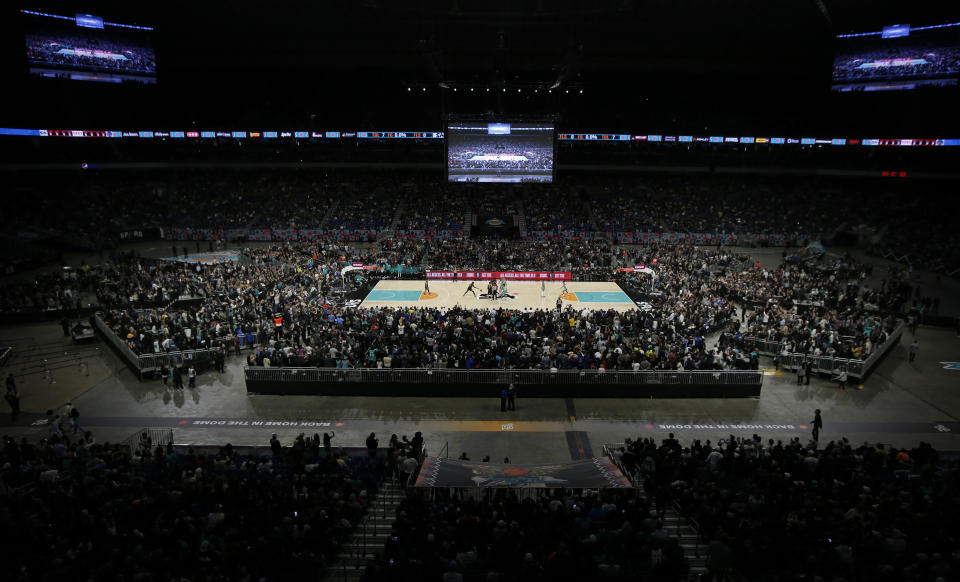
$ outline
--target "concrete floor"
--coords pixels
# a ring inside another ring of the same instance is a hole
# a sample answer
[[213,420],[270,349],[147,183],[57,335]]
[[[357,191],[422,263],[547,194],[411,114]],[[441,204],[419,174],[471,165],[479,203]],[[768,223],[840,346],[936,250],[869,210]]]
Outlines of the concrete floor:
[[[501,413],[495,388],[489,398],[402,398],[249,396],[245,391],[241,358],[230,358],[225,374],[209,372],[199,376],[196,390],[170,391],[158,380],[140,381],[102,342],[79,347],[63,336],[57,322],[0,327],[0,345],[16,345],[18,355],[0,370],[0,375],[15,374],[21,392],[23,415],[11,425],[5,402],[0,409],[0,434],[38,438],[50,431],[44,424],[44,412],[71,400],[81,413],[81,424],[103,441],[123,440],[145,427],[171,427],[177,443],[265,445],[274,431],[288,444],[299,433],[336,431],[335,444],[359,446],[374,431],[385,445],[391,434],[409,435],[422,430],[431,454],[446,448],[452,457],[466,451],[471,459],[508,457],[515,463],[556,462],[602,454],[602,444],[649,436],[659,439],[674,431],[682,440],[719,438],[730,434],[785,439],[797,436],[807,439],[814,408],[821,408],[825,426],[820,441],[847,437],[853,442],[882,442],[897,446],[914,446],[923,440],[942,450],[960,450],[960,370],[943,369],[942,361],[960,362],[960,340],[953,330],[919,327],[921,350],[915,363],[907,363],[909,333],[859,389],[853,386],[843,393],[826,380],[813,380],[809,386],[797,387],[795,376],[768,369],[761,397],[753,399],[524,399],[521,391],[517,411]],[[955,280],[936,281],[928,275],[931,293],[941,293],[941,313],[960,313],[960,294]],[[761,262],[779,263],[779,250],[751,251]],[[142,245],[144,254],[162,253],[170,247]],[[51,372],[48,378],[43,369],[44,359]]]

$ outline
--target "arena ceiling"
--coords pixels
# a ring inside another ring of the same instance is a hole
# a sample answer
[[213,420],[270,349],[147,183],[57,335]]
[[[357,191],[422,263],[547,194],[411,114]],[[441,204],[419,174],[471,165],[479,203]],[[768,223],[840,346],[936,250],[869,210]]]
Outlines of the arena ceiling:
[[[392,117],[423,123],[447,113],[481,111],[556,112],[571,120],[608,117],[604,124],[640,124],[659,119],[701,125],[710,121],[702,110],[735,117],[763,115],[782,121],[784,109],[796,114],[814,101],[827,110],[834,34],[902,21],[943,21],[959,10],[950,2],[899,2],[892,0],[529,0],[423,0],[404,2],[373,0],[267,3],[166,2],[152,3],[61,1],[37,9],[110,14],[115,18],[155,26],[159,85],[147,90],[122,89],[123,101],[145,103],[138,115],[174,119],[310,119],[320,123],[336,118],[377,125],[372,112],[389,102]],[[119,93],[108,88],[43,82],[24,78],[22,33],[16,30],[16,9],[12,8],[4,26],[3,76],[20,80],[20,114],[35,117],[54,114],[99,120],[122,114],[102,106],[103,99]],[[498,90],[509,95],[469,98],[471,88],[475,94]],[[543,96],[551,87],[578,97]]]

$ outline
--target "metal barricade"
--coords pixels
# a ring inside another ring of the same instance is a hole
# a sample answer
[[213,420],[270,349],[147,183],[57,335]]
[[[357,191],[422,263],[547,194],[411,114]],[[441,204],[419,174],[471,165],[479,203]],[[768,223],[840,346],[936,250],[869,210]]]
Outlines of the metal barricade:
[[779,353],[784,344],[774,341],[748,337],[743,339],[751,343],[760,354],[768,356],[778,356],[779,366],[785,369],[795,370],[800,364],[808,362],[812,363],[814,372],[835,375],[843,368],[850,377],[861,379],[868,375],[886,353],[899,342],[903,332],[904,324],[903,320],[898,320],[894,330],[883,344],[877,348],[865,360],[810,355],[799,353]]
[[477,384],[546,384],[569,385],[617,384],[628,385],[659,384],[724,385],[742,384],[747,385],[761,385],[763,376],[762,372],[753,370],[685,371],[582,370],[529,370],[398,368],[385,369],[371,368],[285,368],[249,366],[245,368],[245,380],[255,382],[386,383]]
[[96,312],[93,319],[95,327],[102,335],[107,342],[113,345],[122,358],[126,360],[128,364],[139,372],[140,369],[139,364],[138,357],[124,340],[117,335],[104,321],[102,317],[102,312]]

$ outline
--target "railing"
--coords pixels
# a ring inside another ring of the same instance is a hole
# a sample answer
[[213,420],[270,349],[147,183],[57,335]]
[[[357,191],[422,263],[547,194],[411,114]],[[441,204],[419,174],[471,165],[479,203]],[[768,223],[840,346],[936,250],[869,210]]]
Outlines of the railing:
[[[128,446],[131,456],[138,454],[141,456],[146,456],[151,455],[158,446],[165,448],[169,444],[173,444],[174,440],[173,429],[167,428],[143,428],[124,440],[121,445]],[[145,433],[149,436],[149,440],[142,440]]]
[[101,311],[94,314],[94,325],[108,342],[113,345],[122,358],[135,370],[142,379],[145,372],[155,372],[171,365],[176,366],[191,364],[195,365],[211,361],[213,357],[214,349],[199,349],[147,354],[136,354],[103,320]]
[[831,374],[838,373],[840,369],[845,369],[850,377],[861,379],[867,376],[889,350],[900,341],[903,332],[904,322],[899,320],[893,331],[884,343],[875,349],[873,353],[863,360],[810,355],[798,353],[780,353],[783,345],[777,341],[746,337],[743,340],[751,343],[759,354],[770,356],[778,356],[780,366],[787,369],[795,369],[802,363],[810,361],[813,365],[813,371]]
[[100,312],[94,313],[94,325],[108,343],[110,343],[127,363],[139,372],[140,368],[137,356],[125,341],[122,340],[103,320]]
[[360,368],[349,369],[327,368],[297,368],[245,367],[245,377],[248,382],[378,383],[457,384],[538,384],[583,385],[611,384],[624,385],[669,384],[704,385],[761,385],[763,378],[762,371],[638,371],[560,370],[442,369],[401,368],[397,369]]

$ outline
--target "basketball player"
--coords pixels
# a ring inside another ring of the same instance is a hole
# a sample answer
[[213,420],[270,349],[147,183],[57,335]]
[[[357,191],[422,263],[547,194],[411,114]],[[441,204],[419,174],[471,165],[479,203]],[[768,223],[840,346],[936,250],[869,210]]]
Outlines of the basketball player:
[[430,294],[429,285],[429,280],[425,280],[425,286],[424,293],[426,294]]
[[568,294],[567,286],[566,285],[565,280],[562,284],[561,293],[561,294],[565,295]]
[[468,293],[472,293],[476,299],[477,295],[475,289],[475,282],[471,281],[468,287],[463,295],[464,296]]
[[545,298],[546,294],[545,281],[541,281],[541,298]]

